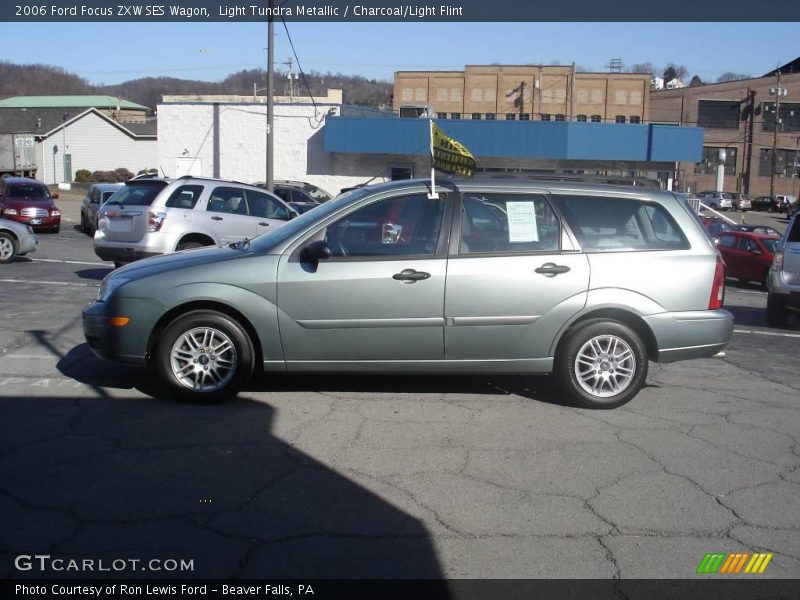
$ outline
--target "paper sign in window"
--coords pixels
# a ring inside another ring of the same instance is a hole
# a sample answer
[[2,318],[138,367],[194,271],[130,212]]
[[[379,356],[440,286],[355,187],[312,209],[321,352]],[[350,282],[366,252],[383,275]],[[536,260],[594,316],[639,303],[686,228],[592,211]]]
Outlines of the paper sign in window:
[[538,242],[539,240],[535,208],[534,202],[507,202],[506,205],[508,220],[509,234],[509,242],[515,243],[534,242]]

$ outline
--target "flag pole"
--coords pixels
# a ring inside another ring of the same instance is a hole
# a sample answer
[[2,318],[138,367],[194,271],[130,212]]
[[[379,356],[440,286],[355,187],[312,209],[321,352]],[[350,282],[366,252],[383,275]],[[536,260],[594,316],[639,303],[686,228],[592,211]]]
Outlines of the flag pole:
[[436,191],[435,182],[434,153],[434,141],[433,124],[433,120],[431,117],[429,120],[430,154],[431,164],[431,190],[427,197],[430,199],[438,199],[438,195]]

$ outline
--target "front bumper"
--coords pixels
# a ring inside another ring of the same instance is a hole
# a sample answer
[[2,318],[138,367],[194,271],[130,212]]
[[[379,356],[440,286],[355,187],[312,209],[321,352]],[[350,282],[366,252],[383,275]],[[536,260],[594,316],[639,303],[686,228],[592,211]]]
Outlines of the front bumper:
[[[94,302],[85,307],[82,313],[82,326],[85,339],[91,350],[102,359],[118,363],[144,367],[147,363],[147,352],[150,335],[159,318],[164,312],[164,307],[155,301],[148,299],[136,299],[131,302],[125,302],[124,306],[113,300],[109,302]],[[110,324],[109,319],[113,316],[129,316],[130,322],[124,327],[116,327]]]
[[29,217],[17,215],[8,216],[4,214],[3,217],[10,220],[29,226],[35,230],[48,230],[60,227],[61,218],[60,216],[52,217]]
[[671,362],[696,358],[712,357],[726,347],[732,338],[734,322],[734,316],[725,309],[718,310],[695,311],[660,313],[643,318],[655,335],[657,349],[656,362]]

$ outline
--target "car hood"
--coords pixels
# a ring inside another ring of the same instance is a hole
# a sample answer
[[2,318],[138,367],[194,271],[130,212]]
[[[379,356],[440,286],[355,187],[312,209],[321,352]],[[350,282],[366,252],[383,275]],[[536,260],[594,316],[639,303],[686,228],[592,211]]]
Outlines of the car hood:
[[28,207],[43,208],[50,210],[56,208],[55,204],[52,198],[45,199],[37,198],[14,198],[6,197],[3,201],[4,205],[9,208],[20,209]]
[[0,229],[4,229],[12,231],[19,237],[25,236],[30,234],[26,225],[13,221],[6,219],[0,218]]
[[134,262],[115,270],[109,277],[120,277],[128,279],[137,279],[172,271],[199,266],[208,266],[212,264],[234,259],[250,253],[225,246],[187,250],[169,254],[152,257]]

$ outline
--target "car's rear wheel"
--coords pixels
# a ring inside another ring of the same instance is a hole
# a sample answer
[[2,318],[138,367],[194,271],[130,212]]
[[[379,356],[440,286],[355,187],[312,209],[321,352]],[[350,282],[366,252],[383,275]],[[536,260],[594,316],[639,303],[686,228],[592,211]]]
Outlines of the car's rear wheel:
[[782,327],[785,325],[787,318],[787,312],[784,300],[777,294],[768,294],[767,301],[767,308],[766,312],[767,320],[767,324],[771,327]]
[[188,241],[186,242],[182,242],[177,245],[176,251],[180,251],[198,248],[205,246],[205,244],[195,241]]
[[5,264],[11,263],[15,258],[17,256],[18,248],[17,240],[10,234],[6,232],[0,232],[0,263]]
[[562,390],[580,407],[595,409],[612,409],[629,402],[639,391],[645,382],[648,369],[648,360],[645,346],[638,334],[628,326],[618,321],[596,319],[582,323],[567,335],[556,357],[555,372]]
[[187,399],[215,401],[234,397],[251,376],[254,368],[254,354],[252,344],[245,330],[231,317],[215,311],[201,310],[188,313],[172,322],[163,333],[156,349],[152,366],[159,380],[171,394]]

